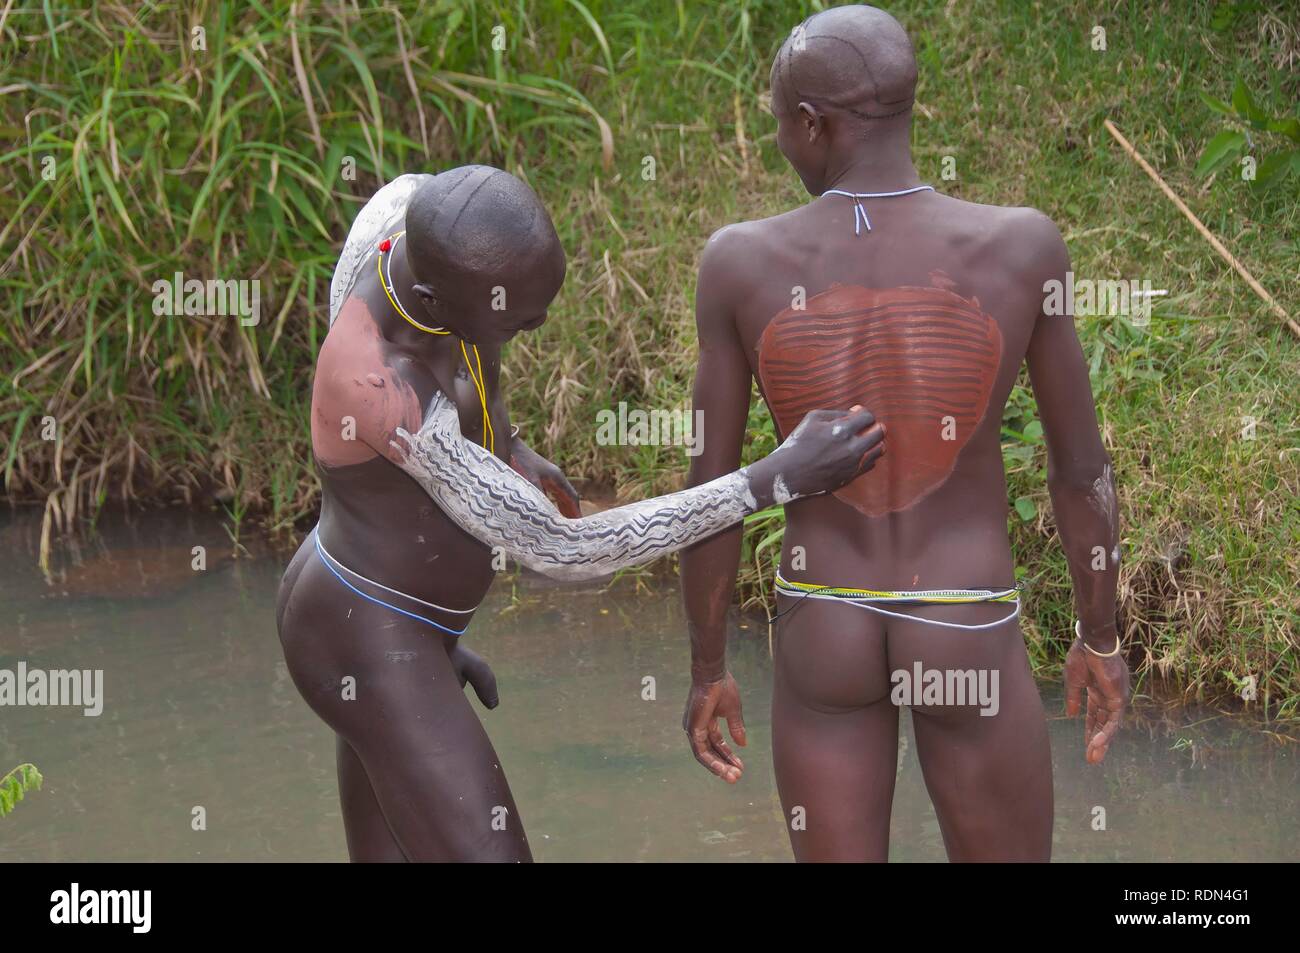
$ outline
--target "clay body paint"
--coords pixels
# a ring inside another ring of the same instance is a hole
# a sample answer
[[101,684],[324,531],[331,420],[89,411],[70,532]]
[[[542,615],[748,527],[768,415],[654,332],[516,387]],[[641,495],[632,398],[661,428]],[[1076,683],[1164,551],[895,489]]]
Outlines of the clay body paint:
[[346,300],[320,351],[313,388],[311,425],[314,452],[323,465],[342,466],[367,461],[386,449],[399,427],[417,427],[421,419],[420,401],[415,392],[386,361],[383,338],[364,300],[354,297]]
[[786,309],[771,320],[760,339],[758,373],[781,432],[788,433],[810,409],[862,404],[886,426],[889,450],[871,472],[834,492],[837,497],[870,517],[909,508],[948,480],[959,454],[985,416],[1001,358],[1002,340],[997,324],[980,310],[978,302],[941,288],[909,287],[873,289],[850,285],[837,285],[807,300],[804,310]]

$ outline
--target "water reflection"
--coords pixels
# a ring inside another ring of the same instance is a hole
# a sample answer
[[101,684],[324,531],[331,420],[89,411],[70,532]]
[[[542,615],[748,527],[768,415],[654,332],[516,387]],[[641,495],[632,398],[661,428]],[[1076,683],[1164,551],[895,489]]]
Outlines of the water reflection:
[[[301,701],[285,670],[274,628],[273,605],[283,557],[263,550],[231,560],[232,542],[217,522],[184,514],[165,514],[131,522],[105,519],[102,538],[63,555],[51,586],[35,567],[40,521],[8,515],[0,526],[0,564],[5,610],[0,626],[0,667],[103,669],[106,704],[98,719],[67,708],[0,708],[0,772],[25,760],[37,762],[48,782],[0,824],[0,860],[346,860],[335,785],[333,739]],[[605,594],[594,588],[557,590],[537,581],[503,579],[476,620],[469,637],[497,670],[503,705],[483,716],[509,776],[538,860],[788,860],[790,856],[770,762],[770,663],[761,619],[733,633],[730,661],[743,693],[750,740],[743,782],[731,788],[709,777],[690,756],[679,725],[690,657],[675,589],[638,593],[626,583]],[[1132,720],[1100,769],[1084,765],[1081,724],[1055,716],[1050,723],[1056,781],[1055,860],[1295,860],[1300,854],[1300,770],[1294,749],[1277,744],[1253,726],[1206,712],[1150,708]],[[945,855],[905,720],[892,825],[892,860],[943,860]],[[1060,691],[1050,684],[1042,690],[1049,712],[1061,711]],[[208,571],[191,569],[194,545],[206,546]],[[1097,806],[1106,808],[1106,831],[1092,830]],[[206,815],[206,830],[193,830],[198,808]],[[646,678],[654,678],[654,700],[644,699]]]

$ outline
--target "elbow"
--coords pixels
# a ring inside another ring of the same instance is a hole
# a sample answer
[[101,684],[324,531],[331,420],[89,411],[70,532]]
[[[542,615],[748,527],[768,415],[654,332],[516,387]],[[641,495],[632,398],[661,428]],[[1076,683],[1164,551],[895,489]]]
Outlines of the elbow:
[[1099,485],[1114,487],[1113,472],[1109,456],[1102,452],[1094,457],[1064,461],[1049,460],[1047,481],[1049,490],[1053,492],[1094,492]]
[[607,567],[595,563],[579,561],[561,561],[553,554],[517,553],[513,554],[522,566],[550,579],[563,582],[575,582],[588,581],[611,575],[612,571]]

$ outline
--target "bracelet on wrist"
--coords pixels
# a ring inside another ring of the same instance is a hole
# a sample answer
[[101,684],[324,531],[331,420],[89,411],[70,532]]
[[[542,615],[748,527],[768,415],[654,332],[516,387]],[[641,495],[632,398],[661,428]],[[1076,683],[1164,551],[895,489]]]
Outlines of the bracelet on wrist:
[[1081,620],[1076,620],[1075,627],[1075,632],[1086,650],[1095,656],[1102,658],[1108,658],[1117,656],[1120,651],[1120,639],[1117,631],[1116,636],[1115,647],[1109,652],[1099,652],[1091,647],[1083,637],[1081,626]]

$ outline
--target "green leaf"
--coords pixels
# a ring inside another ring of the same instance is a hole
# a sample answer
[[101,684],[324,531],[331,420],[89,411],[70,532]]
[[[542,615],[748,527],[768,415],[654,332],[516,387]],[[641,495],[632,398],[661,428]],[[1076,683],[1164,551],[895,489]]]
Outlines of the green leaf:
[[1260,189],[1269,188],[1282,182],[1293,170],[1300,158],[1300,150],[1292,150],[1270,154],[1265,157],[1258,166],[1253,186]]
[[311,203],[297,184],[285,178],[279,184],[279,188],[289,199],[302,215],[326,240],[330,240],[330,234],[313,208]]
[[1293,117],[1275,120],[1270,119],[1267,124],[1268,131],[1286,136],[1294,141],[1300,142],[1300,119]]
[[1234,109],[1239,116],[1248,120],[1257,128],[1264,128],[1270,118],[1255,102],[1243,80],[1238,79],[1232,95],[1232,104]]
[[44,779],[33,764],[25,763],[18,766],[0,779],[0,817],[4,817],[12,811],[17,803],[23,799],[24,793],[40,789]]
[[747,526],[757,522],[775,517],[779,517],[783,515],[783,509],[778,506],[774,506],[751,514],[743,518],[743,524]]
[[1003,444],[1002,451],[1004,461],[1010,461],[1015,464],[1026,465],[1032,462],[1034,451],[1031,446],[1024,444]]
[[1203,102],[1211,109],[1224,115],[1233,115],[1233,108],[1227,103],[1202,91],[1199,95]]
[[118,213],[130,234],[142,245],[146,244],[136,230],[134,224],[109,171],[102,160],[97,156],[94,161],[95,168],[113,207]]
[[4,469],[4,484],[7,488],[11,482],[13,466],[19,447],[19,440],[27,420],[31,417],[33,412],[30,407],[24,407],[19,412],[16,424],[9,439],[9,444]]
[[1225,33],[1230,29],[1235,15],[1232,5],[1221,3],[1215,9],[1212,15],[1210,25],[1212,30],[1217,33]]
[[586,6],[578,0],[568,0],[568,2],[580,15],[584,19],[595,36],[602,52],[611,78],[615,75],[615,66],[610,47],[606,37],[599,23]]
[[1242,151],[1248,141],[1245,134],[1238,131],[1228,130],[1219,133],[1210,140],[1202,154],[1195,171],[1196,176],[1205,177],[1221,168]]
[[1029,497],[1022,496],[1016,499],[1014,505],[1017,513],[1023,521],[1028,522],[1034,520],[1038,514],[1037,504]]

